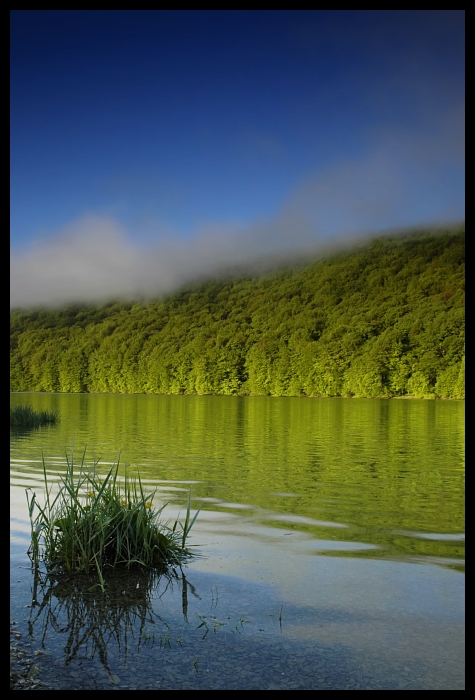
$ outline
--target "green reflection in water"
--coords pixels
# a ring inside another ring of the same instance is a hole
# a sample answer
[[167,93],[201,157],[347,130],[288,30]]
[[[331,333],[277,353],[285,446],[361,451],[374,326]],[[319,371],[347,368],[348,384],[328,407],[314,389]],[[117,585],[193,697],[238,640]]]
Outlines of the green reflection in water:
[[366,543],[377,549],[334,550],[335,556],[426,558],[460,568],[464,553],[464,401],[305,399],[253,397],[20,394],[11,396],[11,403],[30,403],[34,408],[59,411],[60,425],[11,438],[15,473],[32,473],[43,449],[46,457],[54,455],[60,464],[73,441],[80,450],[87,444],[88,451],[112,462],[121,449],[121,462],[139,466],[141,475],[152,482],[163,481],[184,488],[170,493],[177,503],[186,498],[189,482],[194,482],[193,494],[196,499],[206,499],[204,509],[237,513],[241,519],[253,518],[266,525],[309,533],[313,538]]

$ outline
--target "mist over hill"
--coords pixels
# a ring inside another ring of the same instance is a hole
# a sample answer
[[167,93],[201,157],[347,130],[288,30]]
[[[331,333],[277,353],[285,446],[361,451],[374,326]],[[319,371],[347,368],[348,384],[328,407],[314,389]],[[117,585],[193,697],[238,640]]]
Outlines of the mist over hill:
[[235,394],[239,395],[464,398],[464,285],[465,225],[450,229],[414,231],[346,244],[346,249],[328,251],[310,259],[308,250],[284,264],[278,255],[264,262],[221,268],[215,278],[194,282],[161,299],[72,306],[60,309],[17,310],[11,313],[11,391],[106,392],[168,394]]

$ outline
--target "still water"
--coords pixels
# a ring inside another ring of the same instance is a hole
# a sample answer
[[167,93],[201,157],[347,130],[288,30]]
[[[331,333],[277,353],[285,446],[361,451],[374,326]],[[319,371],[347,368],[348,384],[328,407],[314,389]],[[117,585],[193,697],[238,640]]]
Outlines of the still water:
[[[11,401],[61,413],[59,425],[11,435],[11,617],[36,651],[43,678],[59,689],[103,688],[108,689],[464,689],[464,403],[460,401],[369,400],[126,395],[12,394]],[[85,585],[72,592],[59,583],[34,586],[26,552],[30,539],[25,487],[42,494],[42,453],[52,482],[57,481],[72,447],[78,462],[86,449],[86,462],[98,457],[105,471],[117,458],[130,475],[139,472],[148,489],[159,488],[154,505],[169,503],[165,511],[171,520],[184,510],[191,489],[193,507],[203,506],[189,540],[200,556],[168,578],[138,577],[111,581],[106,597]]]

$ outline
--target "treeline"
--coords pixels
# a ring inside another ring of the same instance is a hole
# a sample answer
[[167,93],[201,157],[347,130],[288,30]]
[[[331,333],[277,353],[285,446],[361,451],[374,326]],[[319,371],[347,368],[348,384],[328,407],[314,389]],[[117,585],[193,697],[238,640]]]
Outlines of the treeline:
[[97,308],[86,307],[11,313],[11,391],[227,394],[291,396],[419,397],[464,398],[464,229],[378,238],[349,252],[330,255],[310,263],[260,277],[208,282],[159,301],[136,304],[115,303]]

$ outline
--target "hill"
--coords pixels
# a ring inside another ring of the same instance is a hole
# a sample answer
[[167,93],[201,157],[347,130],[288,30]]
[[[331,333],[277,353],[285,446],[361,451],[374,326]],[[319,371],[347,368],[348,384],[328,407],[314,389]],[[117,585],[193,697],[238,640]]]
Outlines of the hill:
[[154,302],[47,310],[11,312],[11,391],[232,394],[290,396],[423,397],[464,398],[464,280],[465,230],[461,229],[376,238],[356,248],[265,275],[211,281]]

